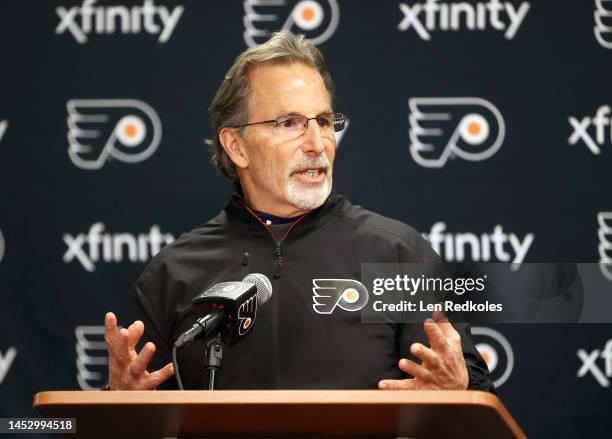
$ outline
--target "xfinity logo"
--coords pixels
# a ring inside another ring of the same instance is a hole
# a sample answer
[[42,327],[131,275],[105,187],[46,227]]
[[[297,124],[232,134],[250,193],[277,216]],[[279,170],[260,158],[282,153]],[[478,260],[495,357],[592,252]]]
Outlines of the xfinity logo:
[[436,0],[428,0],[424,2],[415,4],[411,6],[405,3],[400,3],[399,7],[404,16],[398,27],[398,31],[406,31],[412,28],[422,40],[431,41],[431,32],[438,30],[443,31],[458,31],[464,28],[470,30],[485,30],[489,28],[499,31],[503,31],[505,39],[513,39],[524,19],[530,7],[530,2],[523,2],[517,7],[513,3],[494,0],[472,4],[467,2],[440,2]]
[[12,364],[18,353],[17,348],[11,347],[4,353],[0,350],[0,385],[3,382]]
[[98,0],[83,0],[82,6],[73,6],[69,9],[61,6],[56,8],[56,12],[61,20],[55,30],[55,34],[61,34],[67,31],[73,36],[78,43],[83,44],[88,43],[88,34],[113,34],[117,31],[123,34],[138,34],[144,32],[155,35],[159,35],[158,40],[162,44],[169,40],[184,10],[184,6],[177,6],[171,11],[164,6],[155,6],[154,0],[144,0],[142,6],[95,6]]
[[[580,119],[570,116],[568,119],[573,131],[568,140],[569,145],[574,145],[581,140],[594,155],[598,155],[602,152],[600,146],[603,146],[607,137],[609,142],[612,142],[612,127],[611,108],[607,105],[603,105],[598,108],[594,117],[585,116]],[[593,137],[589,132],[590,127],[595,128]]]
[[0,141],[2,141],[2,139],[8,127],[8,120],[1,120],[0,123]]
[[448,262],[470,260],[477,262],[497,261],[502,262],[512,262],[511,269],[517,271],[524,259],[534,239],[534,233],[529,233],[521,239],[514,233],[505,233],[502,225],[496,225],[491,235],[486,233],[479,235],[472,233],[455,233],[445,232],[447,225],[443,222],[437,222],[431,226],[430,234],[423,234],[437,253]]
[[[612,339],[607,341],[607,342],[603,350],[596,349],[588,353],[583,349],[578,349],[577,354],[578,358],[583,362],[577,373],[577,377],[582,378],[589,372],[602,387],[608,388],[610,385],[610,379],[612,376]],[[599,359],[603,359],[604,365],[603,370],[598,366],[597,362]]]
[[146,262],[160,251],[161,247],[174,241],[174,236],[170,234],[162,234],[158,225],[151,226],[149,233],[136,235],[128,233],[104,233],[105,227],[103,223],[97,222],[91,226],[88,233],[76,235],[64,234],[63,239],[67,249],[63,256],[63,262],[69,263],[76,259],[89,273],[95,271],[97,262],[122,262],[126,259],[131,262]]

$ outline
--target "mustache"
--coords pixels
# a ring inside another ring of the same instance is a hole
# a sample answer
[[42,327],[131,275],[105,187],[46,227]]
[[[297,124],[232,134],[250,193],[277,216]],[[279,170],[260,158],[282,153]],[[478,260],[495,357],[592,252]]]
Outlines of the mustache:
[[326,173],[330,169],[331,165],[326,155],[322,154],[316,157],[311,157],[305,156],[297,159],[289,165],[289,174],[292,175],[297,172],[301,172],[307,169],[323,169]]

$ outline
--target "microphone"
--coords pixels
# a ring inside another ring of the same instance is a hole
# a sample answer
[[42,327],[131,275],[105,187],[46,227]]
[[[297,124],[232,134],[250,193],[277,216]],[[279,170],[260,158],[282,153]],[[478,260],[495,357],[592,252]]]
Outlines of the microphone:
[[272,294],[272,287],[270,281],[265,275],[257,273],[248,274],[241,282],[225,282],[216,284],[193,299],[192,305],[197,306],[205,313],[204,317],[197,320],[193,327],[181,334],[174,344],[177,349],[188,345],[201,336],[205,337],[216,331],[220,332],[221,340],[228,346],[233,346],[249,334],[255,323],[258,305],[262,305],[268,301]]

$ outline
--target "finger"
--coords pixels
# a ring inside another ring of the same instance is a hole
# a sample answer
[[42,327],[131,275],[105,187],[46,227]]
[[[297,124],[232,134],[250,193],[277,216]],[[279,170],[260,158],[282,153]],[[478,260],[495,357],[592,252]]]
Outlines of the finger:
[[145,372],[147,366],[155,352],[156,349],[154,344],[151,342],[147,342],[143,347],[140,352],[131,364],[130,369],[131,373],[135,375],[139,375]]
[[172,376],[174,375],[173,363],[168,363],[167,365],[160,369],[150,374],[149,375],[147,382],[150,387],[148,388],[155,388]]
[[107,344],[107,348],[109,355],[116,359],[121,359],[125,356],[124,352],[123,343],[123,338],[120,331],[117,326],[117,320],[115,315],[112,312],[108,312],[105,317],[105,340]]
[[458,334],[450,322],[447,316],[441,311],[434,311],[432,316],[434,321],[436,322],[447,339],[453,337],[458,336]]
[[122,327],[118,332],[118,338],[117,342],[115,346],[115,354],[116,360],[120,363],[127,363],[130,359],[129,351],[128,347],[129,333],[128,329]]
[[432,375],[430,371],[426,369],[423,365],[418,364],[413,361],[406,359],[401,359],[399,362],[399,368],[403,371],[407,373],[416,378],[421,379],[425,381],[432,381]]
[[424,330],[427,336],[430,343],[432,349],[436,351],[443,351],[448,347],[448,342],[445,336],[440,328],[436,322],[431,319],[426,319],[424,325]]
[[386,390],[413,390],[418,388],[418,384],[415,379],[406,379],[402,380],[383,380],[379,381],[378,385],[379,389]]
[[105,316],[105,322],[104,320],[105,327],[105,331],[104,335],[107,345],[111,345],[116,342],[118,337],[117,322],[116,316],[112,312],[108,312]]
[[436,370],[440,365],[438,357],[436,353],[430,349],[419,343],[413,343],[410,348],[411,353],[423,361],[425,367],[430,370]]
[[128,349],[133,350],[138,342],[142,336],[144,332],[144,325],[141,321],[137,320],[131,324],[128,328],[129,333],[128,340]]
[[432,316],[433,320],[439,323],[442,322],[446,321],[447,322],[449,321],[444,312],[440,310],[435,310],[434,312],[433,310]]

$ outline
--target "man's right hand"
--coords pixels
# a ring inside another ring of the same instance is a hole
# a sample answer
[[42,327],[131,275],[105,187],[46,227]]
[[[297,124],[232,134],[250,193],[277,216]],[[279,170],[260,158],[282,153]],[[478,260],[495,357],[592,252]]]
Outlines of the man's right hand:
[[105,339],[108,351],[108,360],[109,372],[108,385],[111,390],[153,390],[174,374],[172,362],[158,370],[150,373],[146,369],[155,351],[155,345],[151,342],[147,342],[138,354],[135,349],[136,345],[144,333],[144,324],[140,321],[136,321],[127,328],[118,329],[116,316],[111,311],[105,315]]

